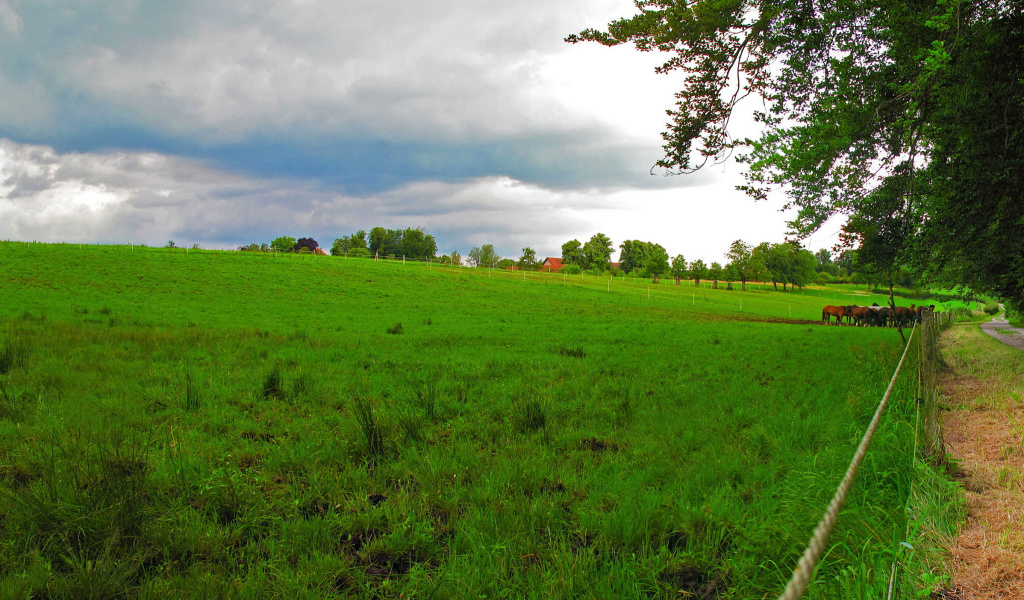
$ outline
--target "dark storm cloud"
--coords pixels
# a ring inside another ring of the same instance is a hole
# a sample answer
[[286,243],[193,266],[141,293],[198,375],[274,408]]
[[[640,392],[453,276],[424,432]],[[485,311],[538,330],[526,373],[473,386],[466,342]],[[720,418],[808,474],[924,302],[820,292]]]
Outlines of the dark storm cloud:
[[248,175],[319,178],[358,192],[376,192],[425,178],[457,180],[501,174],[547,186],[568,188],[583,185],[666,185],[645,173],[658,154],[656,145],[641,158],[632,156],[640,146],[551,91],[550,56],[570,51],[561,38],[596,19],[593,3],[528,1],[344,3],[326,1],[256,2],[239,0],[220,2],[133,0],[62,4],[0,0],[0,18],[9,35],[0,36],[0,82],[9,93],[0,102],[0,137],[55,147],[62,152],[113,149],[152,151],[201,159]]

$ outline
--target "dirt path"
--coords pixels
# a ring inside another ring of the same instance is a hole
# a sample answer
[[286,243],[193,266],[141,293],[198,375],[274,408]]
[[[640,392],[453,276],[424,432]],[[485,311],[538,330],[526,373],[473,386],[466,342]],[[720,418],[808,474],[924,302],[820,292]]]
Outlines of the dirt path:
[[[993,345],[973,326],[955,327],[943,336],[943,357],[948,366],[940,381],[949,410],[944,413],[945,441],[949,452],[960,464],[958,477],[963,483],[967,518],[951,550],[955,594],[946,597],[966,600],[1024,598],[1024,386],[1019,369],[1024,367],[1024,354],[1010,348]],[[993,322],[982,326],[985,333],[1014,347],[1024,343],[1024,334],[997,333],[1010,325]]]

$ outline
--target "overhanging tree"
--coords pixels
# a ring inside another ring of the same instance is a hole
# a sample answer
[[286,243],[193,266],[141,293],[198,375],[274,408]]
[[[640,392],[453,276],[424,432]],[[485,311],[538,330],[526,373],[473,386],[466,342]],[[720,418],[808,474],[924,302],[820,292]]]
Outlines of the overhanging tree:
[[[897,188],[905,207],[897,215],[913,229],[900,255],[934,274],[1022,301],[1024,297],[1024,56],[1024,5],[1001,0],[637,0],[638,15],[611,23],[606,32],[590,29],[566,39],[571,42],[587,40],[609,45],[632,43],[641,51],[662,51],[669,55],[657,72],[681,72],[682,85],[664,135],[665,156],[655,165],[671,173],[690,173],[710,161],[724,160],[737,148],[749,168],[745,190],[757,199],[780,187],[789,195],[786,207],[798,209],[791,226],[798,236],[808,235],[834,214],[857,215],[872,192],[884,185]],[[757,139],[740,139],[730,134],[729,123],[738,102],[749,95],[759,100],[755,119],[765,127]]]

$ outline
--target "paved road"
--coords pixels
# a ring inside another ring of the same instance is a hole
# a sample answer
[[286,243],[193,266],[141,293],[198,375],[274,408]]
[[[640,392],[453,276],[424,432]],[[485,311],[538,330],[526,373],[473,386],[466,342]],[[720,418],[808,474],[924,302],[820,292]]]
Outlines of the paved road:
[[1024,329],[1011,327],[1005,317],[1005,311],[988,322],[982,324],[981,329],[989,335],[1002,342],[1021,350],[1024,350]]

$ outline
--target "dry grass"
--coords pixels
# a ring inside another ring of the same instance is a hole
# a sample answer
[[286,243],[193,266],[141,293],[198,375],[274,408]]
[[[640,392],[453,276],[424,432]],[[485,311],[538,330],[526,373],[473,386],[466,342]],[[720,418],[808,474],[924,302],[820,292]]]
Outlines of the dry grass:
[[945,440],[950,453],[961,464],[958,476],[963,484],[968,516],[951,551],[953,566],[953,579],[964,600],[996,598],[1024,598],[1024,475],[1024,405],[1021,401],[1024,386],[1018,374],[1024,365],[1024,354],[987,337],[974,326],[951,329],[943,339],[943,356],[949,368],[942,376],[941,386],[951,408],[945,415]]

